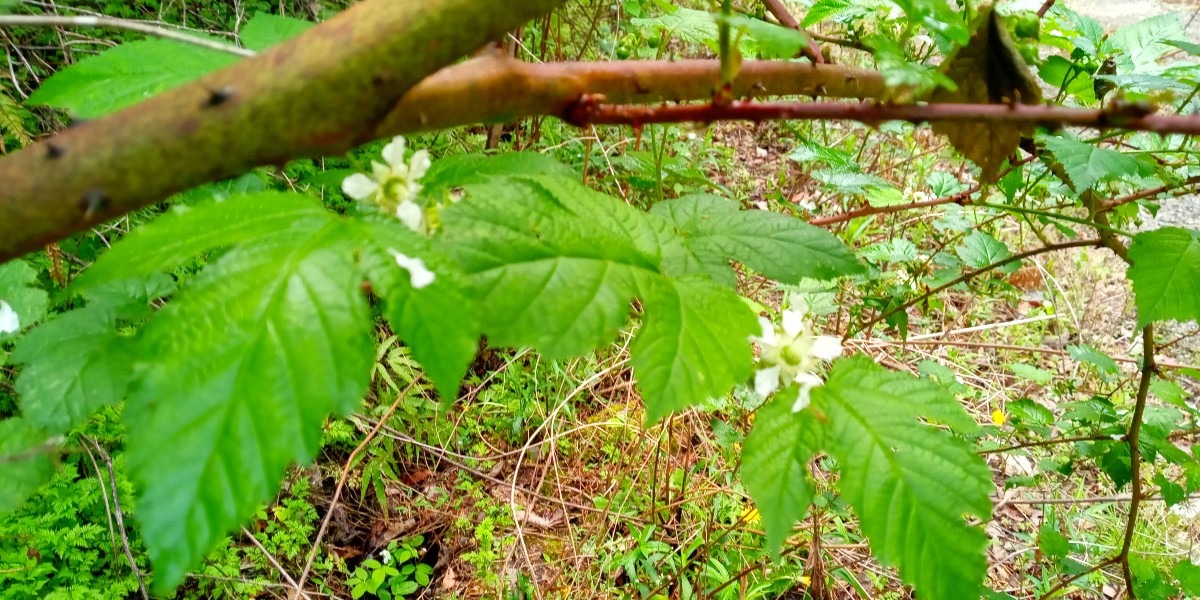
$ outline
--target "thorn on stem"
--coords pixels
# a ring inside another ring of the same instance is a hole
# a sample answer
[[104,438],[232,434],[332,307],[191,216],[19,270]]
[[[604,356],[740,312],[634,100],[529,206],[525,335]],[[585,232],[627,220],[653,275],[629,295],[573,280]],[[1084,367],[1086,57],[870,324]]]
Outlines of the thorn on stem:
[[206,101],[204,106],[210,108],[220,106],[228,102],[234,96],[234,92],[233,88],[229,86],[210,91],[210,95]]
[[107,208],[110,203],[110,199],[107,193],[103,189],[95,188],[86,192],[81,199],[80,204],[80,208],[83,212],[84,221],[90,221],[101,211]]

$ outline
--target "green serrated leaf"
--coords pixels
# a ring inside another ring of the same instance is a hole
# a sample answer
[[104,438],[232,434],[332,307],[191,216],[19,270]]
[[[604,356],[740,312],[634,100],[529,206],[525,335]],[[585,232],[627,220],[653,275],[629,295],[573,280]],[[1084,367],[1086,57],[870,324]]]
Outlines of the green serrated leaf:
[[1062,89],[1069,96],[1073,96],[1083,105],[1094,105],[1097,101],[1094,89],[1094,80],[1091,74],[1064,57],[1055,55],[1047,58],[1039,68],[1038,74],[1041,79],[1056,89]]
[[1186,321],[1200,319],[1200,233],[1175,226],[1141,233],[1135,236],[1129,250],[1129,256],[1132,262],[1127,274],[1132,281],[1138,313],[1138,328],[1155,321],[1168,320]]
[[1055,374],[1045,370],[1026,364],[1015,363],[1008,365],[1009,369],[1013,371],[1017,376],[1042,385],[1047,385],[1053,381]]
[[1154,562],[1136,555],[1128,556],[1130,570],[1133,575],[1133,591],[1138,599],[1151,600],[1170,600],[1178,595],[1179,590],[1167,580],[1166,574],[1162,572]]
[[1069,556],[1071,550],[1069,540],[1058,530],[1057,526],[1049,522],[1045,522],[1039,530],[1038,541],[1038,546],[1042,553],[1051,558],[1061,560]]
[[1155,397],[1180,409],[1187,411],[1193,410],[1186,401],[1187,395],[1186,391],[1178,384],[1173,381],[1166,380],[1155,377],[1152,381],[1150,387],[1150,393]]
[[25,365],[16,381],[22,412],[28,422],[47,431],[63,433],[84,422],[99,408],[121,402],[128,385],[132,371],[130,350],[127,338],[119,337],[116,328],[116,315],[112,310],[100,307],[87,307],[62,314],[38,327],[24,336],[14,351],[13,361]]
[[25,262],[20,260],[14,260],[0,265],[0,304],[0,312],[12,311],[16,316],[17,331],[7,332],[0,325],[0,342],[16,336],[20,331],[36,324],[46,317],[49,306],[49,296],[45,291],[37,287],[37,272]]
[[752,372],[753,355],[747,338],[761,330],[756,316],[735,292],[702,278],[669,279],[658,277],[647,277],[641,291],[646,317],[631,347],[631,363],[646,405],[647,421],[653,422],[669,413],[726,393],[737,384],[747,379]]
[[155,567],[155,587],[170,590],[228,532],[253,514],[258,505],[272,496],[286,467],[293,461],[309,462],[320,446],[322,424],[329,414],[346,415],[361,402],[373,362],[372,323],[366,302],[359,290],[360,276],[341,243],[346,234],[336,222],[318,230],[268,238],[233,249],[194,278],[190,286],[145,327],[139,347],[142,368],[127,405],[129,468],[142,489],[137,508],[143,536]]
[[258,51],[262,51],[271,46],[292,38],[313,27],[314,23],[300,19],[291,18],[267,13],[258,13],[245,24],[240,30],[240,36],[243,43],[247,48]]
[[251,240],[265,240],[309,235],[337,218],[312,198],[296,193],[266,192],[235,197],[194,207],[177,208],[148,225],[137,229],[108,251],[74,283],[75,289],[86,290],[102,284],[126,279],[146,277],[169,270],[205,252]]
[[1079,192],[1091,189],[1099,183],[1137,174],[1138,168],[1136,158],[1108,148],[1102,148],[1070,138],[1043,136],[1042,140],[1046,148],[1065,169],[1070,180],[1066,182]]
[[1143,72],[1157,68],[1159,59],[1172,48],[1164,42],[1175,39],[1184,39],[1188,37],[1177,13],[1168,13],[1148,18],[1136,23],[1119,28],[1108,37],[1106,45],[1109,52],[1117,57],[1119,72]]
[[50,479],[54,471],[50,448],[43,448],[49,435],[22,418],[11,418],[0,421],[0,514],[12,511],[17,508],[44,483]]
[[[353,237],[365,245],[362,255],[363,267],[377,292],[386,302],[385,314],[397,334],[411,347],[414,356],[435,384],[444,401],[455,400],[460,383],[477,351],[481,330],[477,317],[478,309],[465,277],[449,257],[434,249],[427,239],[417,235],[396,220],[357,222],[360,234]],[[411,283],[411,273],[398,265],[392,252],[401,252],[406,256],[419,258],[435,276],[434,282],[416,290]]]
[[1011,254],[1007,246],[990,235],[981,231],[977,230],[964,239],[962,245],[957,248],[957,255],[969,266],[977,269],[984,268],[1008,258]]
[[45,105],[65,109],[82,118],[98,117],[131,105],[162,92],[234,63],[237,57],[218,51],[166,40],[145,40],[123,44],[58,71],[44,82],[26,101],[31,105]]
[[[714,195],[696,194],[658,203],[651,210],[651,214],[662,217],[672,224],[689,250],[694,261],[705,267],[705,272],[722,283],[735,282],[728,260],[736,260],[769,277],[785,283],[795,283],[805,278],[826,280],[862,272],[862,267],[845,244],[828,232],[799,220],[775,213],[755,210],[741,211],[735,202]],[[689,273],[685,265],[673,270],[668,266],[669,273],[678,274]]]
[[439,200],[453,189],[486,182],[490,177],[537,176],[550,176],[571,178],[579,176],[575,171],[550,157],[545,155],[533,152],[515,152],[492,155],[472,154],[462,154],[441,158],[433,162],[427,173],[421,180],[423,195]]
[[801,23],[802,27],[809,28],[824,21],[854,10],[854,8],[848,0],[817,0],[809,9],[805,15]]
[[1172,573],[1181,585],[1184,593],[1190,596],[1200,596],[1200,567],[1189,560],[1182,560],[1173,568]]
[[[943,63],[942,72],[956,84],[956,89],[939,88],[930,96],[930,101],[989,104],[1016,102],[1035,105],[1041,103],[1041,90],[996,11],[989,6],[982,8],[969,43],[958,50]],[[940,122],[932,124],[934,131],[946,135],[956,149],[979,166],[982,172],[980,181],[986,184],[994,182],[1008,159],[1017,150],[1021,137],[1032,133],[1033,125],[1018,125],[995,122]]]
[[1114,375],[1119,373],[1119,367],[1115,361],[1109,356],[1101,352],[1092,346],[1085,344],[1075,344],[1067,346],[1068,353],[1074,359],[1078,361],[1090,364],[1095,367],[1101,374],[1108,375]]
[[638,238],[639,227],[626,226],[631,222],[646,222],[644,214],[613,198],[591,190],[576,181],[551,178],[500,179],[467,188],[467,197],[444,211],[446,245],[471,279],[479,302],[483,331],[494,344],[532,347],[554,359],[582,354],[613,340],[627,320],[639,273],[658,273],[659,256],[650,254],[647,242]]
[[792,406],[799,389],[792,387],[789,393],[781,393],[756,412],[754,427],[743,444],[741,473],[742,479],[761,516],[769,551],[776,556],[797,521],[804,518],[813,499],[813,490],[807,465],[820,448],[822,431],[811,411],[792,412]]
[[967,526],[964,514],[986,519],[991,513],[991,471],[965,442],[920,421],[930,416],[952,425],[974,422],[943,387],[902,374],[890,372],[863,355],[837,361],[825,385],[813,390],[810,410],[827,417],[825,445],[842,467],[842,489],[847,500],[854,506],[876,556],[884,563],[898,567],[901,577],[927,599],[946,600],[978,597],[986,568],[984,551],[988,539],[981,526]]

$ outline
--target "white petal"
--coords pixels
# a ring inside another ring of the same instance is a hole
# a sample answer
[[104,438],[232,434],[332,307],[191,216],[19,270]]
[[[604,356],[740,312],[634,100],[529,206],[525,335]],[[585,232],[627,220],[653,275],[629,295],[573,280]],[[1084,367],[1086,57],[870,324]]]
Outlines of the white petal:
[[418,180],[423,177],[431,165],[431,160],[427,151],[423,149],[414,153],[409,165],[409,176],[410,180]]
[[11,334],[20,331],[20,323],[19,318],[16,312],[7,302],[0,300],[0,334]]
[[764,317],[760,316],[758,319],[761,327],[761,336],[756,341],[765,346],[769,346],[773,347],[777,345],[777,341],[774,324],[771,321]]
[[379,189],[379,185],[365,174],[356,173],[343,180],[342,187],[343,192],[348,196],[356,200],[365,200],[375,194]]
[[380,163],[377,161],[372,161],[372,176],[376,182],[381,184],[385,182],[393,176],[393,168],[387,165]]
[[810,405],[811,401],[810,391],[811,387],[803,385],[800,388],[797,398],[794,403],[792,409],[792,413],[797,413],[805,409]]
[[786,310],[782,312],[782,326],[785,333],[791,337],[795,337],[801,334],[804,330],[805,326],[804,313],[793,310]]
[[410,283],[414,289],[421,289],[433,283],[435,279],[435,274],[426,267],[422,259],[408,256],[393,249],[388,248],[388,252],[392,254],[398,266],[408,271],[410,276]]
[[385,146],[382,152],[382,156],[386,163],[394,168],[403,165],[405,160],[406,139],[402,136],[396,136],[390,143]]
[[779,376],[781,367],[778,365],[757,371],[755,377],[755,391],[761,396],[768,396],[775,392],[779,386]]
[[843,349],[840,339],[832,336],[816,336],[813,340],[810,350],[811,355],[819,359],[826,361],[830,361],[842,355]]
[[410,200],[405,200],[398,205],[395,212],[396,217],[412,230],[420,233],[424,233],[423,222],[424,216],[423,209],[418,205]]
[[823,380],[815,374],[805,371],[801,371],[795,376],[794,381],[804,387],[809,388],[823,385]]

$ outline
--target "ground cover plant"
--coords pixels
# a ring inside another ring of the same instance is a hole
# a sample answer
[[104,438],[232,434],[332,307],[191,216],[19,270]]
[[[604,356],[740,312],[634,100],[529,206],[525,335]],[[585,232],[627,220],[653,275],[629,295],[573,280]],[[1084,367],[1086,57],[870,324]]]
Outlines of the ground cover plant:
[[1193,551],[1200,476],[1193,339],[1200,310],[1200,222],[1185,199],[1200,183],[1195,137],[1200,134],[1200,49],[1186,9],[1111,28],[1062,1],[818,0],[812,2],[367,0],[362,2],[0,3],[10,70],[0,101],[0,501],[0,597],[281,597],[1004,598],[1200,596],[1200,554]]

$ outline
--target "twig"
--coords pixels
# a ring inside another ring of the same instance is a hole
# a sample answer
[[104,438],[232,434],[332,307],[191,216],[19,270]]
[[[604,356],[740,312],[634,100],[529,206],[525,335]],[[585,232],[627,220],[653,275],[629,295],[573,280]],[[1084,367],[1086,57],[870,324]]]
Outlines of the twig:
[[113,513],[122,542],[123,549],[131,569],[138,583],[140,593],[143,599],[149,600],[148,592],[132,551],[127,534],[119,498],[118,486],[111,457],[98,442],[86,436],[81,436],[85,443],[90,443],[103,461],[107,469],[113,504]]
[[1144,414],[1148,401],[1149,390],[1155,373],[1155,354],[1154,329],[1152,324],[1147,326],[1142,330],[1143,342],[1143,362],[1141,376],[1130,427],[1126,436],[1126,441],[1130,449],[1131,472],[1131,497],[1128,516],[1121,550],[1117,557],[1121,563],[1130,598],[1136,598],[1133,586],[1133,576],[1129,558],[1136,527],[1139,508],[1143,500],[1141,474],[1141,450],[1139,437]]
[[1200,184],[1200,175],[1190,177],[1176,184],[1168,184],[1158,187],[1138,192],[1119,198],[1113,199],[1105,203],[1101,208],[1102,211],[1110,211],[1115,208],[1122,205],[1141,200],[1154,197],[1162,193],[1194,185]]
[[1115,104],[1103,109],[1078,109],[1044,105],[944,103],[901,105],[897,104],[825,102],[757,102],[737,101],[724,105],[707,104],[648,106],[614,105],[592,102],[585,100],[568,109],[563,118],[573,125],[638,125],[689,122],[706,123],[727,120],[759,122],[775,120],[852,120],[874,125],[885,121],[932,122],[997,122],[1019,124],[1036,124],[1052,127],[1074,126],[1101,129],[1120,128],[1129,130],[1200,135],[1200,115],[1147,114],[1140,108]]
[[1040,597],[1040,600],[1047,600],[1053,597],[1072,583],[1086,576],[1101,570],[1118,562],[1117,558],[1110,558],[1089,568],[1077,573],[1075,573],[1062,580]]
[[93,27],[126,30],[218,51],[243,57],[255,56],[255,51],[216,41],[206,39],[151,25],[140,21],[106,17],[84,16],[16,15],[0,15],[0,28],[25,27]]
[[951,281],[930,290],[918,297],[902,305],[882,313],[865,324],[861,329],[867,330],[896,313],[907,310],[942,292],[955,286],[969,281],[979,276],[1011,263],[1018,262],[1037,255],[1059,250],[1100,245],[1101,241],[1097,239],[1087,239],[1053,244],[1020,253],[965,274]]
[[1038,18],[1043,18],[1053,6],[1057,0],[1045,0],[1042,6],[1038,9],[1037,14]]
[[353,465],[359,455],[375,437],[403,400],[407,398],[409,392],[416,386],[418,382],[414,381],[400,393],[375,426],[355,449],[345,463],[343,468],[327,511],[307,556],[305,566],[298,580],[299,584],[298,590],[303,594],[303,586],[309,576],[314,561],[322,540],[327,530]]
[[292,588],[294,593],[298,593],[305,598],[311,598],[303,590],[301,586],[293,579],[275,558],[250,531],[242,526],[241,531],[250,541],[256,547],[260,550],[267,560],[276,570],[286,582]]

